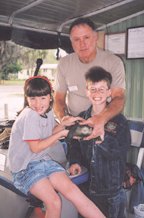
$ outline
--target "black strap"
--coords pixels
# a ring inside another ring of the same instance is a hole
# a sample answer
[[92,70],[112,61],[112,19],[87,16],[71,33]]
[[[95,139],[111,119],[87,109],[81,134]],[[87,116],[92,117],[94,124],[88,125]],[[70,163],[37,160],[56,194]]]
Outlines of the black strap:
[[34,74],[34,76],[37,76],[38,74],[38,70],[39,72],[40,67],[43,63],[43,60],[40,58],[38,58],[36,62],[36,68]]

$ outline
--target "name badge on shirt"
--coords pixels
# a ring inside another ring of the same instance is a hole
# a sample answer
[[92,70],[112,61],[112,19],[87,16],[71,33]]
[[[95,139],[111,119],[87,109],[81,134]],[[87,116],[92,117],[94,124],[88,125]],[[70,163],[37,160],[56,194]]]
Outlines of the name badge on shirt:
[[77,91],[78,91],[78,87],[76,86],[69,86],[68,88],[70,92]]

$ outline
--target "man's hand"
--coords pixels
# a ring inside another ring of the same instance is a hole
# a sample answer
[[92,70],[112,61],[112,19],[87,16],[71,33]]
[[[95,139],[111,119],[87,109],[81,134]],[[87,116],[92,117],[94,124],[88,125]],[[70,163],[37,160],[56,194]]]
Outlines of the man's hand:
[[75,117],[67,115],[68,116],[64,116],[61,120],[61,123],[60,124],[64,126],[69,126],[74,125],[76,121],[81,121],[81,123],[84,119],[80,117]]
[[76,175],[81,173],[81,168],[79,164],[72,164],[69,169],[68,172],[69,170],[70,175]]
[[104,137],[104,130],[105,120],[103,119],[103,115],[102,117],[99,113],[99,115],[95,115],[92,117],[88,119],[81,122],[79,122],[83,125],[90,125],[88,126],[93,127],[93,131],[92,131],[91,135],[88,135],[90,136],[84,138],[84,140],[88,140],[99,137],[99,136],[101,137],[101,141],[99,142],[103,141]]

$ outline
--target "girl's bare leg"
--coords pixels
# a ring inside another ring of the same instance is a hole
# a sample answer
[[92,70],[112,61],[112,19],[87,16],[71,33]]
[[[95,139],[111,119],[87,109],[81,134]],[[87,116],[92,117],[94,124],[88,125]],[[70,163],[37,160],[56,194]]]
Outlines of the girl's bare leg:
[[43,201],[46,207],[46,213],[45,218],[60,218],[61,216],[61,200],[57,193],[55,191],[49,180],[50,179],[45,178],[43,179],[42,179],[35,184],[34,184],[30,190],[31,193],[39,199]]
[[93,202],[88,199],[80,190],[67,176],[64,172],[60,172],[58,173],[52,174],[49,179],[53,187],[58,191],[65,197],[73,203],[81,215],[86,218],[105,218],[105,217],[102,213],[96,206]]

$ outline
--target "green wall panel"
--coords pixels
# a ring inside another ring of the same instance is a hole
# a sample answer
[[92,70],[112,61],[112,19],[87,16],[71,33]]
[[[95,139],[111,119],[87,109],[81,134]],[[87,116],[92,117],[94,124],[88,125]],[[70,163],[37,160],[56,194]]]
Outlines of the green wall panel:
[[[124,110],[124,113],[127,117],[144,119],[144,59],[136,59],[128,60],[124,54],[123,56],[121,56],[124,62],[126,71],[126,86],[127,84],[126,93],[126,102]],[[108,34],[112,33],[125,32],[127,31],[127,28],[132,27],[144,26],[144,14],[138,16],[124,21],[114,25],[107,27],[107,28],[103,30]]]

